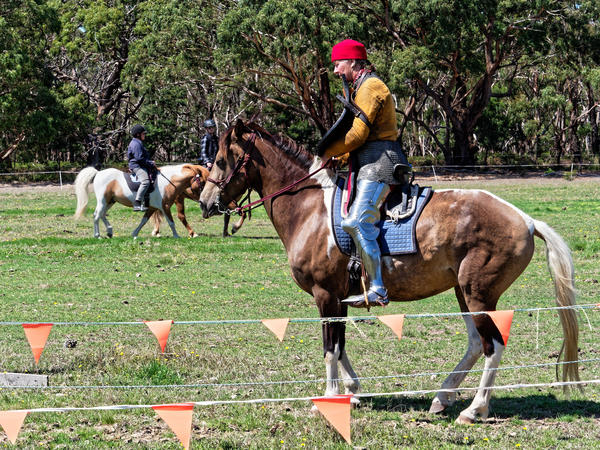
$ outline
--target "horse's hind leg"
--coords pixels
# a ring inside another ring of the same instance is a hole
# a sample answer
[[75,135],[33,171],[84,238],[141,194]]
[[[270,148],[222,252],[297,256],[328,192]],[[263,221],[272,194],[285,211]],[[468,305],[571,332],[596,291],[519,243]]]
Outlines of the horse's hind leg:
[[[103,197],[99,197],[97,201],[96,209],[95,209],[93,217],[94,221],[94,238],[101,238],[100,233],[99,224],[100,218],[106,223],[105,215],[107,208],[106,202]],[[107,230],[108,232],[108,227]],[[111,231],[112,233],[112,228]]]
[[[457,389],[466,376],[468,372],[474,365],[483,353],[483,347],[480,336],[476,328],[472,316],[466,314],[463,318],[466,324],[468,337],[468,347],[466,352],[462,359],[456,366],[451,374],[446,378],[440,389]],[[432,413],[440,413],[455,402],[456,396],[456,392],[449,392],[439,391],[433,401],[429,411]],[[462,294],[458,288],[456,288],[456,293],[463,312],[467,309]]]
[[468,424],[473,424],[478,417],[483,419],[487,418],[489,411],[489,406],[492,390],[488,388],[493,386],[501,359],[505,346],[494,339],[493,352],[489,355],[486,354],[485,361],[484,371],[481,378],[480,384],[475,397],[469,407],[462,411],[456,421],[457,423]]
[[153,210],[149,209],[145,212],[145,213],[141,220],[139,226],[132,232],[132,236],[135,240],[136,239],[139,232],[149,219],[152,214],[153,214]]
[[106,216],[106,214],[110,208],[114,203],[108,203],[108,204],[104,209],[100,217],[102,220],[106,228],[107,232],[107,237],[112,239],[113,235],[113,230],[112,226],[108,220]]

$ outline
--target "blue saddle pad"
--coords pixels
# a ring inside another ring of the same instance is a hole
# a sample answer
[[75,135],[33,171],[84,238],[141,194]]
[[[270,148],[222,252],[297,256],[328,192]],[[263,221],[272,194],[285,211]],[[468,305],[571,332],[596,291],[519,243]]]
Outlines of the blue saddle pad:
[[[431,187],[424,187],[419,189],[419,194],[415,211],[411,216],[400,220],[397,223],[391,220],[381,220],[378,225],[380,232],[378,240],[382,255],[396,255],[416,253],[417,247],[415,233],[416,225],[419,217],[424,207],[427,203],[432,193]],[[332,223],[336,242],[341,251],[345,254],[350,255],[352,254],[353,241],[350,235],[343,230],[341,224],[342,219],[341,214],[341,208],[344,184],[347,180],[343,177],[338,177],[332,203]]]

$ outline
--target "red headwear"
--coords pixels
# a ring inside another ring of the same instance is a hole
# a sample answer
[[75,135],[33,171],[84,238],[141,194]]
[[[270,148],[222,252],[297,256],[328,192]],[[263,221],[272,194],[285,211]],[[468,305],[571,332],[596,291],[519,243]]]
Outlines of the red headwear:
[[337,60],[356,59],[365,60],[367,59],[367,53],[364,45],[356,40],[346,39],[333,46],[332,50],[331,59],[332,63]]

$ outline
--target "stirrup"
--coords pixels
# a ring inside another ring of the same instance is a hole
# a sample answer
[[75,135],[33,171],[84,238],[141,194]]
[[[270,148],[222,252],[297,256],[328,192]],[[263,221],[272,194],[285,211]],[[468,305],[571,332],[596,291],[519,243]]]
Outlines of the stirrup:
[[363,293],[349,297],[346,299],[342,300],[342,303],[357,308],[369,308],[373,306],[386,306],[389,302],[387,294],[383,296],[374,291],[369,290],[366,295],[367,299],[365,299],[365,294]]

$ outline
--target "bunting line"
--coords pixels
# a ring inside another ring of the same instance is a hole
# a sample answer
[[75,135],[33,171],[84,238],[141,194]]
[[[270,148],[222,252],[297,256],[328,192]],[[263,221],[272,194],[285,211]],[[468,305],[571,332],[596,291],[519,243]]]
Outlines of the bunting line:
[[[364,316],[334,317],[322,318],[290,318],[289,323],[315,323],[363,321],[374,320],[378,319],[378,316],[372,315],[366,315]],[[194,321],[173,321],[173,324],[182,325],[209,325],[232,324],[260,324],[263,319],[240,319],[236,320],[216,320]],[[59,326],[110,326],[133,325],[145,325],[144,321],[126,322],[112,322],[52,322],[52,325]],[[512,311],[519,312],[553,311],[569,309],[595,309],[600,310],[600,304],[594,303],[592,304],[586,304],[556,307],[534,308],[522,308],[512,309]],[[405,314],[404,318],[427,318],[465,316],[488,314],[489,310],[480,312],[428,313],[418,314]],[[0,326],[21,326],[27,322],[5,321],[0,321]],[[32,325],[42,324],[42,322],[28,322]]]

